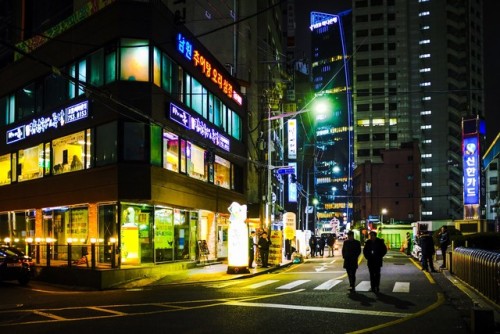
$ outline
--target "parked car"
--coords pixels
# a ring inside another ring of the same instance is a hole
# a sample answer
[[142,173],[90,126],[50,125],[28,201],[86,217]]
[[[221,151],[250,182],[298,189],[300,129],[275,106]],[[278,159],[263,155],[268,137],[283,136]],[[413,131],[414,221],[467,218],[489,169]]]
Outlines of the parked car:
[[7,246],[0,246],[0,281],[16,280],[22,285],[26,285],[30,281],[32,274],[32,269],[33,263],[31,258],[27,256],[21,251],[13,247]]

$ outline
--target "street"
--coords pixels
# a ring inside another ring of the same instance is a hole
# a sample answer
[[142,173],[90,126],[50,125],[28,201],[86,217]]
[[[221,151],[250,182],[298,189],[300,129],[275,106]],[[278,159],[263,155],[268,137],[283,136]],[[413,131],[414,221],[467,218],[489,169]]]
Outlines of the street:
[[[150,331],[186,333],[364,333],[406,333],[439,332],[468,333],[467,325],[462,317],[467,307],[471,307],[466,300],[460,297],[442,273],[431,274],[422,272],[409,257],[399,252],[389,252],[385,259],[380,290],[378,294],[369,291],[369,278],[365,260],[361,262],[358,270],[356,292],[349,292],[347,280],[340,256],[308,259],[305,263],[258,276],[241,279],[184,284],[173,284],[160,281],[143,288],[102,291],[69,291],[63,288],[45,285],[35,281],[23,288],[15,283],[1,283],[0,288],[3,297],[0,303],[0,326],[2,331],[14,331],[18,333],[67,333],[112,332],[129,333]],[[457,310],[457,305],[452,305],[452,299],[462,304],[463,310]]]

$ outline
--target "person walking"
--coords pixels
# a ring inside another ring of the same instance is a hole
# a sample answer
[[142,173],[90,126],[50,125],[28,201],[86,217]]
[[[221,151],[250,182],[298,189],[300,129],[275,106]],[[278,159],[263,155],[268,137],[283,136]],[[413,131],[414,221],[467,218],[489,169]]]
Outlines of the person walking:
[[442,226],[439,235],[440,239],[439,239],[442,256],[443,259],[442,264],[439,269],[445,269],[446,267],[446,253],[450,240],[448,231],[447,226]]
[[256,232],[252,230],[249,237],[249,262],[248,267],[249,269],[254,268],[253,265],[254,260],[255,256],[255,244],[256,246],[255,240]]
[[409,257],[411,254],[411,245],[412,243],[411,236],[410,232],[407,232],[406,235],[406,253]]
[[314,257],[316,253],[316,248],[317,246],[316,241],[316,237],[313,235],[312,235],[309,240],[310,253],[311,257]]
[[319,256],[322,257],[324,256],[325,240],[324,237],[320,236],[317,241],[318,245],[318,248]]
[[429,268],[431,272],[436,272],[433,262],[433,256],[435,253],[435,248],[433,239],[429,232],[423,231],[419,239],[419,245],[421,248],[422,259],[421,262],[422,266],[422,270],[429,272]]
[[327,239],[327,243],[328,249],[329,252],[328,257],[334,257],[334,252],[335,240],[335,236],[334,234],[330,234]]
[[361,253],[361,244],[359,240],[354,239],[354,232],[350,230],[347,234],[347,240],[344,241],[342,249],[342,256],[344,260],[343,268],[345,268],[348,276],[349,282],[349,291],[355,291],[356,273],[358,266],[358,258]]
[[383,264],[383,258],[387,252],[387,248],[384,242],[384,240],[377,237],[377,233],[374,231],[370,231],[369,238],[365,243],[363,250],[364,257],[366,258],[370,276],[371,291],[378,293],[381,277],[381,268]]
[[271,243],[271,242],[268,238],[267,233],[264,231],[261,235],[258,241],[258,250],[259,248],[262,264],[262,268],[268,268],[268,264],[269,250]]

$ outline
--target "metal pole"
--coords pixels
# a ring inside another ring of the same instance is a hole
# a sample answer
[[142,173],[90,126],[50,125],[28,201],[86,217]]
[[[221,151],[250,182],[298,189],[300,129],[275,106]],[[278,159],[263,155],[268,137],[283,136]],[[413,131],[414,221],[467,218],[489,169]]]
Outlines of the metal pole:
[[266,211],[267,209],[266,216],[267,221],[266,224],[268,228],[271,223],[271,213],[272,205],[271,198],[272,190],[271,167],[272,166],[271,161],[271,118],[270,120],[271,114],[271,108],[268,104],[268,130],[267,153],[267,160],[268,164],[267,179],[267,195],[266,202],[267,200]]
[[310,180],[309,169],[307,169],[307,184],[306,203],[306,208],[305,210],[306,216],[304,224],[304,231],[305,231],[308,225],[309,210],[309,206],[310,188]]

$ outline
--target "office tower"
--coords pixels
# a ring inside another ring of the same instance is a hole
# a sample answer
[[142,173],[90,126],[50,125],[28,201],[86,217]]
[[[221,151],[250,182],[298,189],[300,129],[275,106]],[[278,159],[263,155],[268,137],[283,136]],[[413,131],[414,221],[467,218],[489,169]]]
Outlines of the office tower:
[[[352,179],[354,163],[352,120],[353,122],[351,88],[351,65],[349,61],[351,53],[351,10],[337,14],[332,14],[316,12],[311,12],[311,70],[313,89],[315,93],[314,100],[310,105],[314,119],[313,123],[315,152],[314,161],[314,195],[316,215],[316,229],[326,224],[344,224],[350,221],[352,216]],[[323,112],[320,105],[325,102],[327,106]]]
[[380,163],[380,152],[384,149],[398,148],[403,143],[415,139],[420,142],[422,191],[421,210],[422,220],[459,219],[463,216],[462,188],[461,123],[463,117],[477,116],[484,117],[482,23],[482,1],[462,0],[452,1],[426,0],[397,1],[393,0],[354,0],[353,5],[353,37],[354,123],[356,164],[369,160]]

